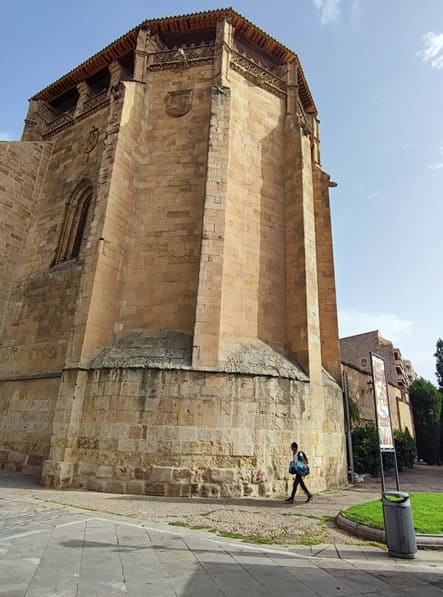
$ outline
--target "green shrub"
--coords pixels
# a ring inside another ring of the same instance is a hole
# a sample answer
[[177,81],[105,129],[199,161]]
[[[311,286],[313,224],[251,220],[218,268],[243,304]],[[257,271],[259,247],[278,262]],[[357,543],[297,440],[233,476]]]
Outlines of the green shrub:
[[399,470],[406,468],[412,468],[416,460],[417,454],[415,441],[407,430],[403,432],[395,429],[394,434],[394,438],[396,450],[397,462]]
[[354,468],[355,472],[359,474],[368,473],[375,476],[379,473],[380,468],[379,459],[378,436],[374,425],[367,425],[363,427],[358,427],[352,430],[352,440],[353,450]]
[[[380,463],[378,435],[374,425],[370,424],[363,427],[357,427],[352,432],[352,436],[354,467],[356,473],[361,474],[368,473],[374,476],[380,475]],[[400,471],[404,468],[412,468],[416,457],[416,449],[415,442],[408,431],[402,432],[395,429],[394,434],[398,470]],[[390,470],[394,468],[395,464],[393,453],[383,453],[383,464],[384,470]]]

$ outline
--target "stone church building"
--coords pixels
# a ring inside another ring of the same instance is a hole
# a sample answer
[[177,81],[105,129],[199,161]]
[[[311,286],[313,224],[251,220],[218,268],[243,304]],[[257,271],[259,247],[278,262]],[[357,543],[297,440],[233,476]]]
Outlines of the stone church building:
[[231,9],[145,21],[32,97],[21,142],[0,142],[0,467],[26,472],[39,471],[44,485],[165,496],[235,496],[283,494],[288,487],[289,444],[296,439],[311,459],[310,487],[315,491],[346,484],[346,463],[329,196],[330,179],[320,165],[318,112],[297,55]]

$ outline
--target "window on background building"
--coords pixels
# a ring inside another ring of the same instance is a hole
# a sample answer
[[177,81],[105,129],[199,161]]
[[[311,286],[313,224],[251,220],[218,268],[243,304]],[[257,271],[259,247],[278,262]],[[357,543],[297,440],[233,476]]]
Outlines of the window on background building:
[[52,264],[53,266],[76,258],[79,256],[88,219],[88,215],[93,197],[93,190],[91,184],[83,180],[77,187],[66,206],[62,228],[55,256]]

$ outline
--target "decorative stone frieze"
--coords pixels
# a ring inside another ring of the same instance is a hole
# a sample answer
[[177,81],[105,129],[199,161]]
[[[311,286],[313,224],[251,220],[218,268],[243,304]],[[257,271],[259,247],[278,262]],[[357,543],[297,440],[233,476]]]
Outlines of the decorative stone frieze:
[[107,90],[106,89],[91,97],[84,102],[83,111],[78,117],[84,117],[88,116],[99,109],[106,107],[109,103],[109,98],[107,94]]
[[148,70],[152,71],[174,69],[179,69],[183,68],[185,59],[187,67],[198,66],[206,64],[212,64],[214,57],[214,51],[215,47],[212,43],[211,45],[202,45],[198,47],[187,47],[150,54],[149,61]]
[[284,80],[255,62],[251,59],[235,51],[231,50],[231,54],[230,67],[241,74],[246,78],[261,87],[281,97],[286,97],[286,84]]
[[63,113],[47,125],[46,133],[44,135],[45,140],[50,137],[54,134],[70,126],[74,123],[74,108]]

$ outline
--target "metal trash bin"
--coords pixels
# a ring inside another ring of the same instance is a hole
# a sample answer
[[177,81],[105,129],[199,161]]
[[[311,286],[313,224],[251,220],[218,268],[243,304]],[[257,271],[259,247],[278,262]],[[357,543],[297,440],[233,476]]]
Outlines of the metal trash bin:
[[389,554],[394,557],[408,559],[412,559],[416,557],[417,550],[415,533],[412,514],[411,505],[408,493],[397,491],[388,491],[382,493],[382,499],[386,541],[388,548]]

